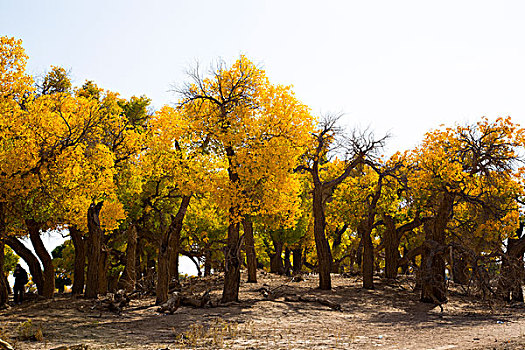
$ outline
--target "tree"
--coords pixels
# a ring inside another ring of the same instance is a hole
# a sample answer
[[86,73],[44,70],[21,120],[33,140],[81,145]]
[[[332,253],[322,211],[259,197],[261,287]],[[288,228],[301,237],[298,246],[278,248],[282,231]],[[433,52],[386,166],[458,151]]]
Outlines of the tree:
[[445,269],[445,254],[448,250],[447,237],[450,233],[451,221],[454,216],[454,209],[463,205],[474,206],[488,217],[495,218],[498,229],[489,231],[497,235],[497,241],[501,242],[516,229],[518,221],[518,206],[516,201],[501,200],[501,198],[517,198],[521,188],[514,175],[515,163],[519,158],[519,149],[523,147],[523,130],[514,125],[509,118],[500,118],[491,123],[484,118],[476,124],[436,130],[427,133],[422,145],[413,152],[414,168],[409,180],[412,199],[427,219],[424,224],[425,242],[423,246],[423,253],[421,271],[422,292],[421,300],[425,302],[441,303],[446,300]]
[[[275,164],[295,162],[305,144],[307,133],[311,126],[311,118],[306,107],[295,98],[289,87],[271,85],[263,72],[242,55],[229,69],[222,63],[210,71],[210,78],[203,78],[197,69],[190,73],[191,82],[179,90],[181,97],[180,105],[183,109],[185,114],[193,118],[193,127],[201,136],[202,143],[210,151],[218,155],[224,162],[223,170],[227,171],[227,178],[218,183],[219,193],[220,203],[229,213],[228,235],[225,256],[225,278],[222,302],[237,301],[240,281],[240,251],[242,244],[240,233],[240,223],[247,214],[254,214],[246,191],[249,185],[267,179],[269,175],[277,177],[281,174],[288,174],[293,166],[279,167]],[[264,162],[264,157],[270,157],[271,162]]]
[[[332,257],[329,244],[325,234],[326,220],[325,215],[326,205],[332,198],[334,190],[359,166],[363,165],[384,142],[384,138],[376,141],[371,134],[366,135],[354,133],[351,137],[341,139],[342,131],[337,125],[338,117],[327,116],[319,122],[318,130],[313,134],[312,147],[304,157],[305,163],[296,169],[309,172],[312,176],[313,188],[313,198],[312,205],[314,221],[314,234],[319,266],[319,289],[331,290],[331,280],[330,276]],[[338,149],[342,151],[343,163],[342,172],[328,179],[323,176],[323,166],[327,161],[329,156]]]

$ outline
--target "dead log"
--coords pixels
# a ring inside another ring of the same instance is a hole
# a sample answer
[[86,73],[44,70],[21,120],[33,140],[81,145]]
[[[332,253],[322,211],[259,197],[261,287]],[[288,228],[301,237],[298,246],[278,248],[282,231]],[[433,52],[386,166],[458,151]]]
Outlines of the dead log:
[[168,301],[161,305],[157,310],[157,312],[162,313],[167,313],[172,314],[181,306],[189,306],[195,308],[203,308],[211,305],[211,299],[210,292],[206,290],[201,296],[195,295],[184,295],[180,293],[176,292],[172,294]]
[[303,302],[318,303],[322,305],[327,306],[333,310],[340,311],[342,311],[342,307],[341,304],[337,303],[331,301],[326,299],[313,296],[287,296],[286,298],[285,296],[285,301],[290,302]]
[[130,302],[130,299],[128,295],[122,291],[118,292],[120,293],[110,294],[104,299],[99,299],[95,300],[94,305],[90,308],[93,310],[108,311],[120,314],[125,307],[129,306]]
[[[276,287],[272,288],[266,285],[264,285],[260,288],[255,291],[258,291],[265,299],[270,300],[274,300],[278,298],[285,296],[285,292],[279,289],[286,287],[288,284],[288,282],[285,283],[280,285]],[[290,281],[294,280],[292,278]]]
[[173,314],[180,306],[181,297],[180,297],[179,293],[174,293],[165,303],[161,304],[159,308],[157,310],[158,313],[166,313]]
[[207,291],[201,296],[193,296],[185,297],[187,296],[182,296],[181,301],[181,305],[186,306],[190,306],[196,308],[202,308],[208,305],[211,301],[211,299],[209,291]]

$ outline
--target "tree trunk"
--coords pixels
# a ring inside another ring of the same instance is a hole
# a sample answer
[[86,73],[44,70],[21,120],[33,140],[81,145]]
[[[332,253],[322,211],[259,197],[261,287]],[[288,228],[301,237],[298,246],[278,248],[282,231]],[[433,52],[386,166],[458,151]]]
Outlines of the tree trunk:
[[443,194],[435,217],[425,223],[424,228],[427,241],[422,257],[421,270],[422,273],[421,278],[422,288],[421,301],[432,303],[441,303],[446,302],[447,298],[446,293],[445,266],[445,262],[442,252],[437,253],[445,244],[445,232],[453,206],[454,200],[454,195],[447,192]]
[[172,217],[173,229],[170,238],[169,247],[170,245],[169,254],[169,276],[170,282],[173,278],[179,282],[179,263],[180,249],[181,235],[183,220],[191,198],[190,196],[184,196],[179,209],[180,214],[178,213],[176,217]]
[[[171,215],[171,223],[167,230],[166,229],[160,241],[158,258],[158,262],[156,294],[156,304],[160,305],[168,300],[168,296],[170,277],[169,265],[170,253],[170,245],[173,245],[173,240],[176,240],[180,242],[180,233],[182,229],[184,218],[191,199],[191,194],[183,196],[177,213],[175,216]],[[171,254],[179,254],[178,247],[174,247],[177,249]]]
[[280,275],[284,274],[284,268],[282,256],[283,243],[274,238],[272,234],[272,239],[275,252],[274,254],[270,254],[270,272],[272,273],[276,273]]
[[319,267],[319,288],[323,290],[331,290],[331,279],[330,275],[332,258],[328,241],[325,235],[325,228],[326,224],[325,217],[323,199],[323,189],[322,185],[315,185],[313,192],[313,204],[314,226],[314,233]]
[[[401,269],[401,273],[404,275],[406,275],[408,273],[408,269],[409,265],[408,266],[408,261],[406,261],[404,262],[399,264],[399,261],[398,263]],[[406,255],[408,251],[406,247],[407,246],[403,246],[403,256],[405,256]]]
[[74,248],[75,252],[74,263],[73,282],[72,291],[73,294],[81,294],[84,292],[85,276],[86,254],[86,243],[84,238],[82,232],[72,224],[69,228],[70,235]]
[[[108,291],[108,280],[109,258],[109,252],[107,247],[106,242],[102,242],[100,252],[100,258],[98,266],[98,294],[105,295]],[[104,241],[104,236],[102,236],[102,241]]]
[[363,277],[363,289],[374,289],[373,279],[374,265],[373,245],[371,237],[371,228],[367,225],[365,223],[361,223],[358,227],[359,234],[361,237],[363,249],[362,273]]
[[13,237],[7,237],[5,243],[11,247],[15,252],[18,255],[25,261],[29,268],[31,276],[33,281],[37,287],[37,293],[42,296],[44,292],[44,281],[42,269],[39,261],[35,255],[21,242],[17,238]]
[[204,268],[204,276],[206,277],[211,275],[212,264],[211,263],[211,252],[210,247],[206,247],[205,253]]
[[[168,237],[165,237],[160,240],[159,245],[157,272],[156,299],[156,305],[160,305],[164,303],[168,300],[169,278],[169,256]],[[165,232],[164,236],[168,236],[170,234]]]
[[43,292],[42,296],[46,298],[52,298],[54,294],[55,286],[55,272],[51,256],[45,247],[41,239],[40,232],[41,225],[34,220],[28,219],[26,223],[28,229],[31,242],[37,255],[42,263],[44,269],[43,272]]
[[169,251],[169,281],[172,282],[173,280],[178,281],[179,281],[179,269],[180,253],[179,255],[180,247],[180,237],[177,241],[179,242],[178,244],[172,241],[173,245]]
[[438,243],[435,240],[427,240],[423,250],[420,273],[421,289],[421,301],[424,302],[437,304],[445,302],[447,299],[446,295],[445,272],[445,261],[442,255],[439,251]]
[[452,268],[452,276],[454,283],[463,285],[467,285],[469,281],[468,271],[468,267],[466,259],[460,254],[456,254],[452,253],[452,257],[453,261],[451,262]]
[[243,227],[245,240],[244,244],[246,255],[248,275],[247,283],[257,283],[257,272],[256,274],[257,266],[257,261],[255,248],[255,244],[253,232],[253,224],[250,218],[243,218]]
[[507,250],[503,257],[499,282],[497,291],[498,295],[508,302],[513,301],[523,301],[522,282],[525,276],[525,273],[523,263],[523,256],[525,249],[525,235],[517,239],[513,238],[509,238],[507,244]]
[[397,238],[397,234],[394,220],[389,216],[385,215],[384,220],[386,228],[383,235],[384,239],[385,259],[385,277],[391,279],[396,279],[398,272],[398,263],[400,259],[399,248],[399,239]]
[[[242,242],[239,232],[240,230],[240,225],[236,221],[240,216],[240,212],[238,204],[234,204],[229,209],[229,221],[227,243],[225,253],[224,268],[225,272],[223,292],[221,300],[223,303],[235,301],[238,301],[238,297],[240,285],[240,279],[241,257],[240,253]],[[240,178],[235,169],[236,168],[235,159],[235,152],[232,146],[230,145],[225,148],[228,161],[228,173],[230,184],[238,187],[240,183]]]
[[241,242],[239,234],[239,223],[230,223],[228,229],[227,244],[225,252],[225,263],[224,261],[225,270],[224,287],[221,301],[225,303],[239,300],[238,296],[240,284],[240,273],[241,261],[240,254]]
[[[2,238],[0,238],[0,308],[7,304],[8,300],[8,287],[7,280],[4,273],[4,259],[5,261],[4,255],[4,248],[5,244]],[[5,232],[0,232],[0,237],[3,237],[4,233]],[[3,230],[3,226],[0,230],[4,231]]]
[[301,273],[302,267],[302,247],[300,247],[292,250],[292,258],[293,270],[293,274],[297,274]]
[[88,298],[96,298],[99,290],[99,271],[101,256],[101,250],[103,234],[100,224],[99,215],[103,205],[103,201],[96,204],[92,203],[89,208],[87,214],[88,232],[89,230],[88,239],[88,244],[87,257],[88,263],[85,296]]
[[128,293],[132,292],[135,288],[136,280],[136,268],[137,236],[137,231],[136,226],[133,224],[128,227],[127,232],[126,262],[125,267],[119,282],[118,287],[120,289],[124,289]]
[[287,247],[285,248],[284,261],[284,274],[287,276],[291,276],[291,266],[290,255],[290,251],[289,247]]
[[361,271],[362,267],[363,257],[363,240],[361,239],[360,238],[356,253],[356,262],[358,266],[358,271]]

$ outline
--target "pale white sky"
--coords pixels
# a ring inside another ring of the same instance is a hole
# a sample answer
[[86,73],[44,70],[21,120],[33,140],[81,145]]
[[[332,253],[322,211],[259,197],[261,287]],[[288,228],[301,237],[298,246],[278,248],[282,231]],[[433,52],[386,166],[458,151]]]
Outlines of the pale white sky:
[[316,113],[344,112],[346,125],[369,127],[379,135],[390,132],[393,136],[387,145],[387,153],[411,148],[419,142],[425,132],[444,123],[477,121],[482,115],[491,118],[510,115],[516,123],[525,124],[525,1],[420,1],[387,0],[377,1],[313,1],[181,0],[177,1],[101,0],[82,1],[0,0],[0,34],[21,38],[30,57],[28,69],[32,75],[42,75],[52,64],[71,69],[74,84],[80,85],[87,79],[93,80],[100,86],[120,93],[125,97],[144,94],[152,98],[155,108],[175,102],[176,97],[168,91],[172,85],[185,81],[185,70],[197,61],[206,66],[219,57],[231,62],[242,53],[265,68],[272,82],[294,85],[297,96]]
[[490,118],[511,115],[515,122],[525,124],[525,2],[519,1],[288,1],[204,0],[173,1],[103,0],[81,1],[0,0],[0,34],[21,38],[30,57],[29,72],[40,75],[52,64],[70,68],[76,85],[92,78],[100,86],[119,92],[125,97],[144,94],[152,98],[155,108],[177,100],[169,91],[170,86],[185,81],[184,70],[198,60],[204,67],[220,57],[231,63],[241,52],[264,67],[273,82],[294,85],[297,95],[316,112],[344,112],[347,125],[370,126],[379,135],[390,131],[393,137],[387,146],[388,153],[414,146],[426,131],[443,123],[475,121],[484,115]]

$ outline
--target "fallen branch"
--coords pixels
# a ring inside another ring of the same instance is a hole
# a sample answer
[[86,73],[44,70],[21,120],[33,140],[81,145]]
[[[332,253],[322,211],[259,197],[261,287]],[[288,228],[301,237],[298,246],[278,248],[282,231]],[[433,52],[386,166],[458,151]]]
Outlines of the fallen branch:
[[305,302],[318,303],[322,305],[327,306],[334,310],[339,311],[343,310],[341,304],[333,302],[329,300],[317,297],[311,296],[287,296],[289,297],[285,297],[285,301],[290,302]]
[[157,310],[157,312],[162,313],[167,313],[172,314],[181,306],[188,306],[196,308],[202,308],[211,305],[211,298],[208,290],[201,296],[196,296],[194,295],[186,296],[180,293],[174,293],[168,301],[160,306]]
[[104,299],[100,299],[96,300],[94,305],[90,308],[93,310],[107,311],[114,312],[120,314],[125,307],[129,306],[130,299],[124,292],[120,292],[115,294],[110,295]]

